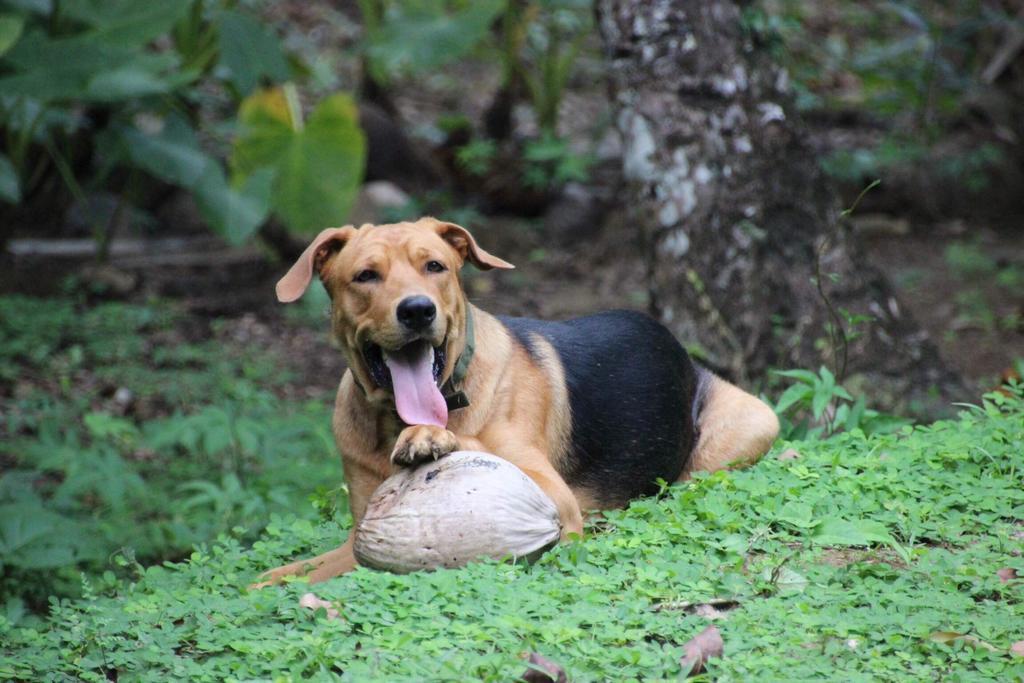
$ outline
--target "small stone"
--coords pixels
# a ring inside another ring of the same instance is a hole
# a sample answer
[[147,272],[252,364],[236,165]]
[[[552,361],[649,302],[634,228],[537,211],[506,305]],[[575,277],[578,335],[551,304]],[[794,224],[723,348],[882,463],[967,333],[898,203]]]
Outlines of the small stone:
[[324,608],[326,612],[328,620],[336,619],[340,617],[340,613],[331,603],[320,598],[313,593],[310,592],[305,594],[300,598],[299,605],[304,608],[315,610],[320,608]]
[[114,402],[120,407],[125,408],[134,401],[135,396],[133,391],[126,387],[119,387],[115,392],[113,396]]

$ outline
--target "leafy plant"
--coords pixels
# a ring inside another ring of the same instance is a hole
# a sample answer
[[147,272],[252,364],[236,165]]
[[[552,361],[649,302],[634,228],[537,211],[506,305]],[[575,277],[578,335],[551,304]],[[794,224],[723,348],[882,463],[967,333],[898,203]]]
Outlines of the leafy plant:
[[241,187],[270,182],[270,203],[291,228],[299,232],[308,233],[343,222],[347,215],[362,179],[366,145],[355,104],[346,94],[336,94],[324,99],[314,108],[308,120],[304,122],[295,87],[285,87],[255,92],[243,102],[239,110],[240,134],[234,143],[231,160],[234,183]]
[[470,140],[470,142],[458,148],[456,155],[456,159],[459,165],[470,174],[480,176],[484,175],[489,171],[498,151],[497,144],[492,140],[486,139]]
[[[119,195],[118,213],[126,206],[145,202],[145,179],[156,179],[191,191],[202,214],[214,230],[235,244],[249,238],[273,208],[296,231],[309,231],[313,220],[342,221],[362,169],[362,139],[351,104],[342,94],[327,99],[312,115],[305,130],[298,108],[288,109],[286,118],[269,106],[266,92],[252,94],[261,84],[286,82],[293,74],[283,47],[274,32],[236,3],[225,0],[176,0],[154,3],[143,0],[112,0],[108,2],[9,3],[0,5],[0,129],[6,154],[0,154],[0,201],[30,204],[53,190],[52,178],[59,177],[70,196],[79,201],[95,192],[111,190]],[[248,96],[240,116],[247,138],[238,145],[249,151],[229,184],[216,151],[227,143],[224,128],[204,122]],[[296,205],[296,189],[307,182],[315,197],[305,205],[324,209],[315,217]],[[104,254],[116,213],[108,223],[93,226]],[[266,154],[283,154],[283,159],[269,163]],[[200,139],[199,124],[213,139]]]
[[800,369],[773,372],[776,376],[794,380],[782,394],[773,408],[783,421],[782,437],[788,439],[806,439],[811,440],[834,434],[841,430],[850,431],[858,429],[870,434],[890,432],[910,423],[904,419],[880,413],[867,407],[865,398],[861,395],[855,399],[844,387],[837,383],[835,376],[828,368],[822,366],[817,373]]
[[558,138],[546,133],[540,139],[528,141],[524,146],[523,157],[525,163],[524,176],[524,184],[537,188],[558,187],[570,182],[584,182],[589,178],[588,174],[591,161],[591,157],[576,153],[571,149],[567,140],[563,138]]
[[[0,477],[0,604],[13,599],[38,610],[49,595],[76,594],[81,570],[94,576],[106,570],[110,555],[126,548],[146,563],[184,557],[194,545],[227,533],[250,539],[273,514],[298,512],[314,519],[318,514],[307,502],[310,478],[332,483],[341,479],[329,426],[328,400],[286,402],[273,393],[286,379],[272,353],[211,341],[167,342],[178,334],[179,315],[165,305],[133,306],[112,303],[86,309],[70,301],[0,296],[0,462],[4,463]],[[123,394],[142,411],[127,411],[116,395]]]
[[523,4],[512,1],[506,11],[503,57],[507,79],[519,78],[525,85],[543,137],[556,136],[560,108],[568,82],[591,25],[591,3],[587,0],[540,0]]

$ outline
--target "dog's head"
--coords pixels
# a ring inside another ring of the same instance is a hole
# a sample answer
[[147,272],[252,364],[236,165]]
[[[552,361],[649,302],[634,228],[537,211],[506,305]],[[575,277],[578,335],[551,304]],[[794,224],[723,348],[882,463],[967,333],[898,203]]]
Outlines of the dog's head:
[[371,399],[384,400],[392,394],[400,415],[407,424],[443,424],[448,418],[438,387],[451,375],[457,357],[464,347],[467,304],[462,289],[459,271],[467,261],[484,270],[514,266],[480,248],[470,233],[458,225],[424,217],[418,221],[376,226],[330,228],[319,233],[276,287],[279,301],[291,302],[302,296],[316,272],[332,300],[332,332],[344,349],[352,372]]

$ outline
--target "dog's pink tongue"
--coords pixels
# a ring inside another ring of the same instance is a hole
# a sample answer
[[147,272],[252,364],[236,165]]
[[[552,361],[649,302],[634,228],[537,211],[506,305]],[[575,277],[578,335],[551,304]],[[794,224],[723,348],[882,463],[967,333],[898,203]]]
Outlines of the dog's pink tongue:
[[433,377],[433,367],[434,353],[429,343],[424,343],[414,352],[394,355],[385,354],[384,359],[390,371],[398,414],[407,425],[435,425],[441,427],[446,427],[448,415],[447,405]]

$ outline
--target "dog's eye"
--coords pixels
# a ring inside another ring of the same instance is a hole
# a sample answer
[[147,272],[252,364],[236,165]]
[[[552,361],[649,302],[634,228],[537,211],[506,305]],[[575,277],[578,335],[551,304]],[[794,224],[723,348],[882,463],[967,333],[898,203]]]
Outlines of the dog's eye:
[[365,269],[358,272],[353,279],[354,282],[364,283],[379,280],[380,278],[379,274],[375,271],[370,269]]
[[446,269],[444,265],[436,260],[431,260],[426,265],[426,271],[433,273],[437,273],[444,272]]

